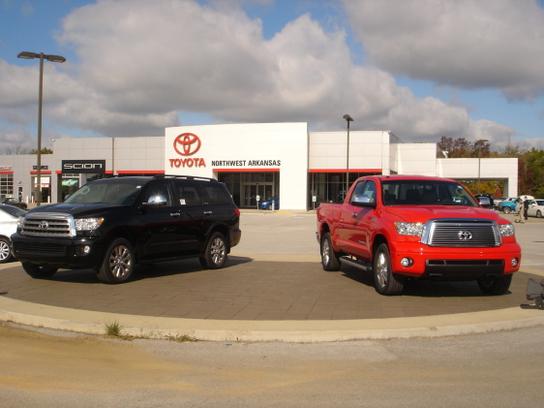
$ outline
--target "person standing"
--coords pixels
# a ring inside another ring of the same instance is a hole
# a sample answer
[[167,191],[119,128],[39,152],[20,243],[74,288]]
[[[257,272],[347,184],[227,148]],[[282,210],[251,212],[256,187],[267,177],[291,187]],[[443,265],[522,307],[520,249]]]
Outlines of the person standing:
[[528,219],[528,216],[529,200],[527,199],[526,198],[523,202],[523,216],[525,221],[529,220]]
[[522,223],[524,222],[523,211],[523,203],[521,198],[517,198],[516,200],[515,213],[515,217],[514,222],[518,223]]

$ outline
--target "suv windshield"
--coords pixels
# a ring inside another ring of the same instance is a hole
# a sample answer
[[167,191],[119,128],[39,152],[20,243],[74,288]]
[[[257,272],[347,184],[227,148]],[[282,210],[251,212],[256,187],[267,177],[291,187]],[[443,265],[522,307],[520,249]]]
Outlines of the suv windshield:
[[384,205],[452,205],[476,207],[478,205],[467,191],[462,185],[452,182],[428,180],[400,180],[394,181],[382,181],[382,197]]
[[85,185],[78,190],[65,201],[65,203],[76,204],[81,204],[102,203],[120,205],[132,205],[139,193],[144,183],[140,180],[130,179],[112,179],[110,180],[98,180]]

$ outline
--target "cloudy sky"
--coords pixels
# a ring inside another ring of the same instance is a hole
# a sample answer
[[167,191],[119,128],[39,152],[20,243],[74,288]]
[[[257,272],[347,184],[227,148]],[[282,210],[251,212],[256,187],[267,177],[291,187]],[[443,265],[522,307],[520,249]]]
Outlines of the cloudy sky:
[[389,129],[405,140],[436,141],[442,136],[487,139],[498,147],[509,142],[544,147],[544,0],[321,0],[154,0],[87,1],[83,0],[0,0],[0,153],[35,146],[37,114],[38,60],[23,60],[16,57],[23,50],[63,55],[68,59],[65,64],[45,63],[44,142],[63,136],[113,136],[162,135],[167,125],[248,122],[308,121],[312,130],[343,130],[342,114],[348,113],[354,118],[353,129]]

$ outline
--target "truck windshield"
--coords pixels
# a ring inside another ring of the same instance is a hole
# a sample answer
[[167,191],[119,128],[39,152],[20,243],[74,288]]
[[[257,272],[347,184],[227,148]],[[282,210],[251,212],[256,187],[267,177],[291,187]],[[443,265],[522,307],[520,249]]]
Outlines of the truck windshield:
[[448,205],[467,206],[474,207],[479,206],[472,197],[462,185],[453,182],[426,180],[392,180],[382,182],[382,197],[384,205]]
[[102,203],[120,205],[132,205],[141,190],[142,184],[140,180],[128,180],[115,179],[115,181],[95,181],[83,186],[67,199],[64,203],[77,204],[81,204]]

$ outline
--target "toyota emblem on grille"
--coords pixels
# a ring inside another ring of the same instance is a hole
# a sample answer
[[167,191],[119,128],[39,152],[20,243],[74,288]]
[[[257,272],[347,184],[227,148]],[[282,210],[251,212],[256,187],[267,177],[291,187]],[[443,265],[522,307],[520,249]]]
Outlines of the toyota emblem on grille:
[[46,221],[44,220],[39,223],[39,228],[44,230],[48,228],[49,227],[49,223]]
[[469,231],[468,231],[460,230],[457,235],[459,239],[459,240],[464,241],[471,240],[473,236],[471,232]]

